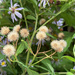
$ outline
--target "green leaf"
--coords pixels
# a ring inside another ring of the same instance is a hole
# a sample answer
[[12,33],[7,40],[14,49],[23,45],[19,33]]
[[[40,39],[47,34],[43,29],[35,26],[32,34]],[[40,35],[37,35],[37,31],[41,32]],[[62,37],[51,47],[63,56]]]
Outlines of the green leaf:
[[38,14],[39,10],[38,8],[37,1],[35,0],[30,0],[30,1],[33,5],[35,9],[37,12]]
[[75,75],[73,73],[69,72],[67,72],[67,75]]
[[30,69],[27,69],[28,75],[39,75],[39,73]]
[[37,19],[33,16],[32,15],[28,15],[27,18],[28,19],[32,20],[36,20]]
[[73,40],[75,36],[75,33],[72,38]]
[[75,45],[74,43],[73,52],[75,58]]
[[5,58],[5,55],[4,55],[0,53],[0,60]]
[[46,67],[48,70],[50,74],[51,72],[51,75],[55,75],[53,67],[51,65],[50,61],[48,59],[44,59],[46,60],[41,61]]
[[30,11],[26,8],[24,8],[24,11]]
[[73,57],[69,56],[64,56],[61,58],[66,58],[72,61],[73,62],[75,62],[75,59]]
[[16,56],[23,52],[24,48],[25,50],[25,46],[24,42],[21,42],[16,52]]
[[37,65],[34,66],[42,69],[47,71],[49,70],[41,66]]
[[55,39],[57,38],[48,33],[46,33],[48,36],[54,39]]

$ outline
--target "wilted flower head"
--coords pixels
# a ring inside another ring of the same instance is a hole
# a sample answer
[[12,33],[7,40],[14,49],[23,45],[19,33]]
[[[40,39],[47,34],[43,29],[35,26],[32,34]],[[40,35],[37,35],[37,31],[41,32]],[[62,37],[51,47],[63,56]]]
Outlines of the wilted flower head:
[[10,56],[14,55],[16,50],[15,49],[13,45],[6,45],[3,47],[3,51],[5,55],[9,57]]
[[13,31],[11,31],[8,35],[7,37],[9,41],[15,41],[19,39],[19,34],[17,32]]
[[58,38],[63,38],[65,36],[63,32],[61,32],[58,34]]
[[20,29],[20,25],[16,25],[15,27],[14,25],[13,31],[18,32]]
[[59,48],[60,44],[58,40],[53,40],[51,43],[51,47],[55,50],[57,50]]
[[39,24],[41,25],[47,21],[43,18],[41,20],[40,18]]
[[39,31],[42,31],[46,33],[47,31],[48,33],[48,28],[45,26],[41,26],[39,29]]
[[46,2],[49,6],[50,5],[49,2],[49,0],[37,0],[42,2],[39,3],[39,7],[40,7],[42,3],[43,5],[44,9],[46,6]]
[[5,26],[1,28],[1,34],[4,35],[8,34],[10,30],[8,29],[10,28]]
[[45,32],[39,31],[36,35],[36,37],[39,41],[44,40],[47,36]]
[[64,40],[60,40],[59,42],[60,44],[63,48],[67,46],[67,42]]
[[[16,17],[17,15],[17,18],[18,16],[21,20],[22,16],[18,11],[24,9],[23,7],[17,8],[17,6],[19,6],[16,2],[13,6],[12,1],[12,0],[11,1],[11,7],[9,7],[9,11],[8,14],[12,13],[11,14],[11,18],[14,23],[14,19],[16,21],[18,21]],[[15,16],[15,15],[16,15],[16,16]]]
[[63,47],[60,45],[58,49],[55,50],[58,52],[62,52],[63,51]]
[[26,29],[24,28],[20,30],[20,33],[21,37],[25,38],[26,37],[29,35],[29,31]]

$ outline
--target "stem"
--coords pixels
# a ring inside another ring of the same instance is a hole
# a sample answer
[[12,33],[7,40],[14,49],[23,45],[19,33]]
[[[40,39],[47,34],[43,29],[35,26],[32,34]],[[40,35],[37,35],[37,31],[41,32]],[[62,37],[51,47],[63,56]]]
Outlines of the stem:
[[[24,9],[23,12],[24,18],[26,25],[27,30],[28,28],[27,20],[26,19]],[[23,7],[22,4],[21,0],[20,0],[20,4],[22,8]]]
[[26,61],[26,65],[28,65],[28,63],[30,51],[28,50]]
[[54,53],[49,56],[46,57],[41,59],[41,60],[38,61],[33,64],[32,65],[32,66],[38,63],[47,58],[48,58],[56,53],[55,51]]
[[[36,33],[39,29],[39,28],[36,30],[37,25],[38,15],[36,15],[36,22],[35,29],[31,38],[31,45],[33,40],[33,39]],[[61,11],[59,12],[54,16],[43,24],[42,26],[46,25],[46,24],[52,20],[57,16],[62,13]]]
[[31,38],[31,40],[30,47],[31,45],[36,32],[37,25],[38,19],[38,15],[36,13],[36,19],[35,28],[33,34]]

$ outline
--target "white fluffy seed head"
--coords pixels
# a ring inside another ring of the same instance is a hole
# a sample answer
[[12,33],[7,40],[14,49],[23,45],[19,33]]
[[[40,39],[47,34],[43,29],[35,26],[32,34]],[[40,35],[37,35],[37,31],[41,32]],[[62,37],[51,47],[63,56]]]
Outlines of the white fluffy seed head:
[[48,28],[45,26],[41,26],[39,29],[39,31],[48,32]]
[[60,40],[59,42],[60,44],[63,48],[67,46],[67,42],[64,40]]
[[10,56],[14,55],[16,50],[14,46],[12,45],[6,45],[3,47],[3,51],[5,55],[9,57]]
[[55,50],[57,50],[59,48],[60,44],[58,40],[53,40],[51,43],[51,47]]
[[61,39],[65,36],[63,32],[61,32],[58,34],[58,38],[62,38]]
[[4,26],[4,27],[1,28],[1,34],[4,35],[8,34],[10,30],[9,27]]
[[17,32],[13,31],[11,31],[7,36],[8,40],[11,41],[15,41],[19,39],[19,34]]
[[15,27],[14,25],[13,31],[18,32],[19,32],[20,28],[20,25],[16,25]]
[[58,51],[59,53],[63,51],[63,47],[60,45],[58,49],[56,49],[57,53]]
[[42,40],[44,40],[47,36],[45,32],[40,31],[36,34],[36,38],[41,41]]
[[29,31],[26,29],[24,28],[20,30],[20,33],[21,37],[25,38],[26,37],[29,35]]
[[45,23],[46,20],[43,18],[41,19],[40,19],[39,23],[41,26],[44,22]]

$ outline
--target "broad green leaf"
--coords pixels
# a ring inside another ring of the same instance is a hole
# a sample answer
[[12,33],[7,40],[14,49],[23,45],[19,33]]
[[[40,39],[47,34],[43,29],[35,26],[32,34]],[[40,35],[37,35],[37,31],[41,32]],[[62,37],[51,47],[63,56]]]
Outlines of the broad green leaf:
[[66,75],[75,75],[73,73],[69,72],[68,71]]
[[61,58],[66,58],[72,61],[73,62],[75,62],[75,59],[73,57],[69,56],[64,56]]
[[5,55],[4,55],[0,53],[0,60],[5,58]]
[[28,19],[32,20],[36,20],[37,19],[33,16],[32,15],[28,15],[27,18]]
[[18,54],[22,53],[25,48],[25,46],[24,42],[21,42],[16,52],[16,55],[20,55]]
[[74,43],[73,52],[75,58],[75,45]]
[[39,73],[30,69],[27,69],[28,75],[39,75]]
[[54,39],[55,39],[57,38],[48,33],[46,33],[48,36]]

